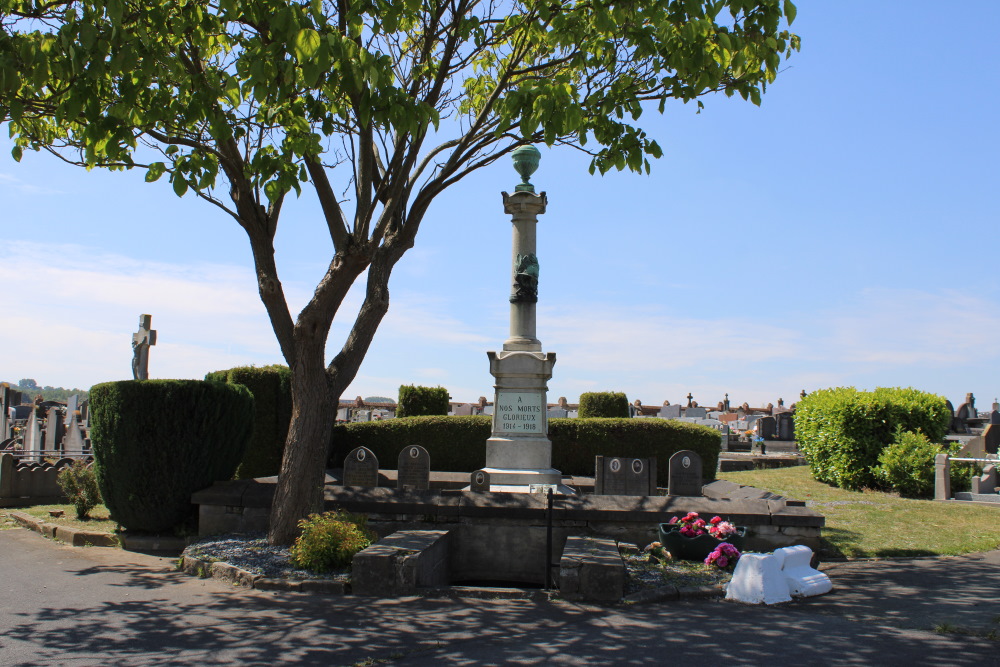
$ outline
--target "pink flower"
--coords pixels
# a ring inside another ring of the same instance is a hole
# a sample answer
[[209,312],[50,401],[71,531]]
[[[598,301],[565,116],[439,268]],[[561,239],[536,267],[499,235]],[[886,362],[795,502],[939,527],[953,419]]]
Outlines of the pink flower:
[[710,521],[710,523],[714,525],[717,524],[722,521],[721,517],[717,516],[714,516]]
[[673,516],[668,523],[671,524],[675,524],[678,522],[678,518],[677,516]]
[[723,568],[727,567],[728,563],[728,559],[724,556],[721,556],[716,559],[715,563],[718,567]]

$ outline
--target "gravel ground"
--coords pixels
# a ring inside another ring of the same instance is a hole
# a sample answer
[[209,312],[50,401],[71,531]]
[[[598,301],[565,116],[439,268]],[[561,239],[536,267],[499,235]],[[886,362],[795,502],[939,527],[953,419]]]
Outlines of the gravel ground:
[[[271,578],[294,579],[319,578],[335,578],[347,576],[346,572],[320,574],[295,568],[290,564],[288,547],[277,547],[267,544],[265,533],[217,535],[194,543],[184,550],[183,555],[214,561],[227,563],[249,572]],[[650,558],[647,553],[627,552],[622,556],[628,572],[626,594],[666,585],[683,586],[713,586],[730,581],[731,574],[703,563],[671,560],[663,562]]]

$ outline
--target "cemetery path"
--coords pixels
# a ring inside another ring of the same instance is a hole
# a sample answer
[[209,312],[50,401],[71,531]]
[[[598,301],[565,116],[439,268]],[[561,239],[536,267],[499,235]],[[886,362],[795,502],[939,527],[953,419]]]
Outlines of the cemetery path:
[[[197,579],[173,571],[173,560],[103,548],[71,548],[22,529],[0,530],[0,665],[268,665],[288,663],[306,665],[501,665],[505,664],[644,665],[762,664],[843,665],[898,664],[997,665],[999,644],[986,639],[891,626],[875,619],[916,606],[922,590],[928,609],[935,601],[951,610],[950,599],[984,599],[995,584],[1000,557],[947,559],[948,582],[892,599],[905,580],[879,587],[877,564],[859,564],[855,570],[830,568],[837,591],[825,597],[773,607],[751,607],[713,600],[608,608],[560,602],[420,598],[378,599],[238,590],[218,581]],[[929,568],[913,574],[917,581],[929,579]]]

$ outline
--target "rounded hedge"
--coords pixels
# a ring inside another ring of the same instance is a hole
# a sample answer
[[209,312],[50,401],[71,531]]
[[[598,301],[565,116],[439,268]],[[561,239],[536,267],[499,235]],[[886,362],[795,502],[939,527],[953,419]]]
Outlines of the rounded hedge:
[[578,414],[578,418],[630,418],[629,406],[626,394],[622,392],[586,392],[580,395]]
[[217,481],[230,479],[243,455],[253,427],[253,397],[245,386],[198,380],[145,380],[113,382],[96,385],[90,389],[91,435],[99,487],[112,519],[129,530],[159,532],[179,526],[194,514],[191,494]]
[[943,397],[909,388],[879,388],[871,392],[859,391],[852,387],[817,390],[798,401],[795,417],[796,439],[810,466],[813,475],[817,480],[847,489],[880,488],[885,487],[885,479],[879,472],[879,458],[883,450],[893,442],[898,430],[923,433],[931,443],[941,442],[947,432],[951,414]]
[[254,397],[254,422],[253,433],[242,459],[235,473],[235,479],[250,479],[277,475],[280,469],[292,413],[291,382],[291,370],[285,365],[272,365],[261,367],[237,367],[207,374],[205,380],[244,385]]
[[[549,420],[549,437],[552,442],[552,465],[564,474],[593,477],[596,455],[657,458],[658,486],[668,486],[668,459],[676,452],[687,448],[701,455],[706,483],[714,480],[721,444],[718,432],[708,427],[671,420],[651,419],[564,418]],[[485,466],[485,444],[491,433],[491,416],[453,416],[449,417],[418,417],[335,425],[328,464],[332,468],[342,467],[344,458],[353,448],[364,445],[375,454],[382,468],[393,469],[401,451],[412,445],[421,445],[429,451],[432,471],[471,472]]]

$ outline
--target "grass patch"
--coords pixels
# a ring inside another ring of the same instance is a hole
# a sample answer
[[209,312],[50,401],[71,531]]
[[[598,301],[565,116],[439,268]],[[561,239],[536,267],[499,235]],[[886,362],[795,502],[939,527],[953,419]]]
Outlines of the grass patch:
[[873,491],[858,492],[841,489],[816,481],[811,475],[807,465],[786,468],[720,473],[718,478],[771,491],[789,498],[806,501],[807,507],[822,513],[826,519],[819,557],[867,558],[959,555],[996,549],[1000,543],[1000,508],[902,498],[898,494]]
[[[41,519],[49,523],[75,528],[81,530],[114,534],[119,524],[110,519],[109,512],[103,504],[95,506],[89,513],[90,519],[83,521],[77,520],[75,507],[71,504],[60,504],[58,505],[42,505],[19,508],[7,508],[7,511],[18,511]],[[62,510],[64,513],[62,517],[53,517],[49,514],[51,510]],[[5,526],[8,519],[7,513],[3,513]]]

